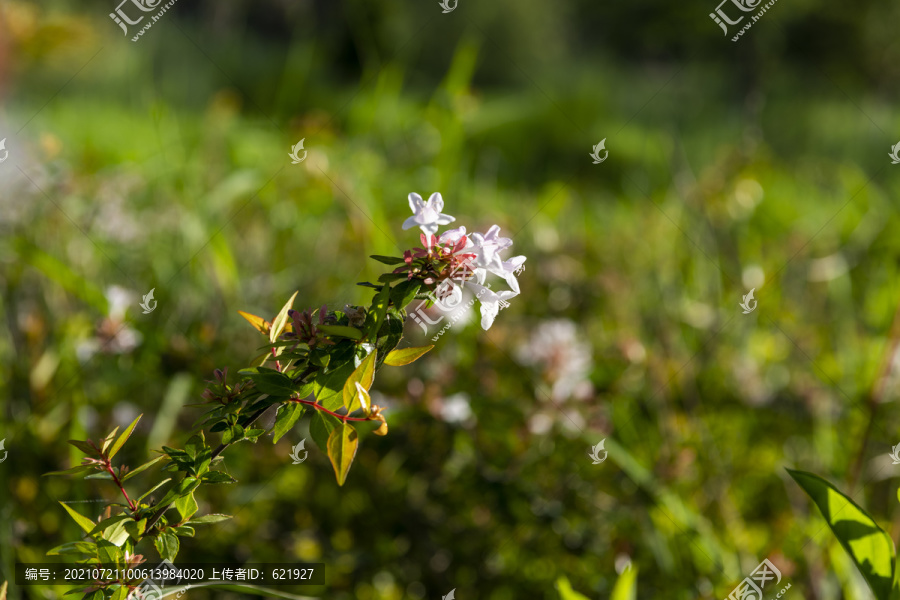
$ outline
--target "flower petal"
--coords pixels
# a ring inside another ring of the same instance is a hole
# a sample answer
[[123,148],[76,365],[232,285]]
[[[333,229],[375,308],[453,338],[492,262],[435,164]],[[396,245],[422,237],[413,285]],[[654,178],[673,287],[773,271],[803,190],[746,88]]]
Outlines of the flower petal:
[[439,213],[441,212],[444,206],[444,202],[440,193],[433,193],[429,198],[427,205],[432,208]]

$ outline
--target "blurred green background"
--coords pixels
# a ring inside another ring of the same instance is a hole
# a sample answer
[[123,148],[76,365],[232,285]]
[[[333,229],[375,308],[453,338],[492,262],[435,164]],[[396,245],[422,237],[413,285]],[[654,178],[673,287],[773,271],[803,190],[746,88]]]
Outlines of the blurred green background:
[[[871,598],[868,588],[784,467],[815,471],[845,489],[897,538],[900,517],[890,448],[900,441],[898,327],[893,325],[900,295],[900,170],[886,155],[900,137],[898,4],[779,1],[735,44],[708,18],[716,2],[462,1],[444,15],[436,2],[180,1],[134,44],[107,16],[115,2],[1,0],[0,8],[0,134],[10,155],[0,166],[1,436],[10,455],[0,466],[0,571],[10,579],[14,562],[40,561],[47,549],[79,536],[58,500],[94,517],[91,500],[114,498],[105,482],[40,478],[81,460],[66,439],[101,436],[144,412],[137,434],[119,456],[138,465],[162,444],[182,446],[200,409],[192,408],[216,367],[243,368],[261,342],[236,311],[273,316],[295,289],[300,309],[368,302],[369,291],[354,284],[383,272],[367,254],[394,254],[418,244],[417,232],[401,230],[408,192],[443,193],[447,212],[472,231],[498,224],[528,258],[519,296],[486,333],[473,322],[452,328],[425,359],[376,379],[376,403],[388,406],[389,436],[366,436],[345,487],[338,488],[326,456],[309,444],[309,461],[292,466],[289,448],[308,435],[304,425],[278,443],[243,444],[225,454],[238,486],[204,488],[200,510],[237,516],[184,541],[179,561],[319,561],[328,564],[329,584],[297,592],[335,600],[437,599],[455,587],[459,600],[555,599],[560,575],[590,598],[608,598],[623,564],[638,567],[637,598],[722,599],[767,556],[781,570],[791,598]],[[9,598],[59,598],[66,588],[13,588]],[[610,459],[594,466],[587,451],[604,438]],[[293,166],[287,153],[302,137],[309,157]],[[587,154],[603,138],[610,158],[596,166]],[[737,305],[751,287],[760,305],[746,316]],[[143,315],[137,303],[153,287],[159,308]],[[191,590],[189,598],[237,597]]]

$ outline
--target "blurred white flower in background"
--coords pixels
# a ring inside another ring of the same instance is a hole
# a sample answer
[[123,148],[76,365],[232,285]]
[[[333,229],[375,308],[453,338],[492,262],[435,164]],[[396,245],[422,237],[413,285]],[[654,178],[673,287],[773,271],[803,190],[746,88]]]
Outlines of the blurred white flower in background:
[[445,422],[452,423],[462,423],[468,421],[473,415],[468,394],[461,392],[444,398],[441,403],[440,412],[441,417]]
[[516,356],[521,364],[536,368],[542,375],[545,381],[551,385],[551,395],[553,400],[557,402],[571,398],[581,400],[589,398],[593,390],[589,379],[592,368],[592,352],[590,343],[580,338],[577,324],[567,318],[542,322],[531,333],[528,341],[517,349]]
[[76,356],[81,363],[86,362],[99,352],[110,354],[123,354],[130,353],[139,346],[142,340],[141,334],[132,328],[124,321],[128,307],[137,301],[138,294],[116,285],[108,287],[105,294],[108,302],[108,314],[97,326],[95,336],[79,343],[76,348]]

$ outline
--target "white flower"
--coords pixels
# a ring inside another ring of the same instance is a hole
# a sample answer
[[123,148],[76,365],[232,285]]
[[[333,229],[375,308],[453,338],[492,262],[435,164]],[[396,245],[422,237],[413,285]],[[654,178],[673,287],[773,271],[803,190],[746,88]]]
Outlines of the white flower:
[[516,277],[516,273],[522,266],[526,260],[526,257],[521,255],[512,258],[507,261],[502,261],[500,269],[493,268],[489,269],[493,274],[503,277],[509,286],[517,294],[521,292]]
[[508,306],[508,300],[518,295],[518,293],[513,291],[506,291],[494,292],[480,284],[470,283],[470,285],[474,291],[478,300],[481,304],[480,308],[482,317],[481,325],[484,330],[488,330],[493,323],[500,309]]
[[441,212],[444,206],[444,202],[440,193],[435,193],[431,195],[427,202],[423,201],[422,197],[415,193],[411,193],[408,197],[410,208],[414,214],[405,221],[402,228],[405,230],[418,226],[425,235],[434,235],[437,231],[439,226],[448,224],[456,220],[453,216],[446,215]]
[[473,252],[476,256],[475,261],[477,267],[493,269],[502,269],[502,261],[498,253],[512,245],[512,239],[499,237],[500,227],[494,224],[485,234],[475,233],[471,234],[470,238],[473,243]]
[[[455,245],[459,239],[467,234],[465,225],[458,228],[446,231],[440,235],[438,240],[440,244],[451,244]],[[467,238],[466,248],[472,246],[472,241]]]

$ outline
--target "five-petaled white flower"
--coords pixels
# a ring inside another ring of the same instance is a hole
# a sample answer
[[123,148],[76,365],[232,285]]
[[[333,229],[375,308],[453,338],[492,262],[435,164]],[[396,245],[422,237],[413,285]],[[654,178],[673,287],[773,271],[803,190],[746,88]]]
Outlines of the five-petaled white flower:
[[494,274],[504,278],[508,285],[517,294],[521,292],[516,277],[516,273],[522,266],[526,260],[525,256],[520,255],[512,258],[507,261],[502,261],[500,269],[492,268],[488,270]]
[[425,235],[433,235],[437,232],[439,225],[446,225],[456,220],[455,218],[449,215],[442,214],[444,203],[440,193],[435,193],[430,196],[427,202],[423,201],[422,197],[416,193],[411,193],[408,197],[410,209],[415,214],[404,221],[402,229],[406,230],[416,226],[420,228]]
[[512,240],[508,238],[499,237],[500,227],[494,224],[485,234],[473,233],[468,237],[473,243],[472,253],[476,255],[475,262],[477,267],[491,269],[502,269],[502,261],[499,253],[505,249],[512,245]]

